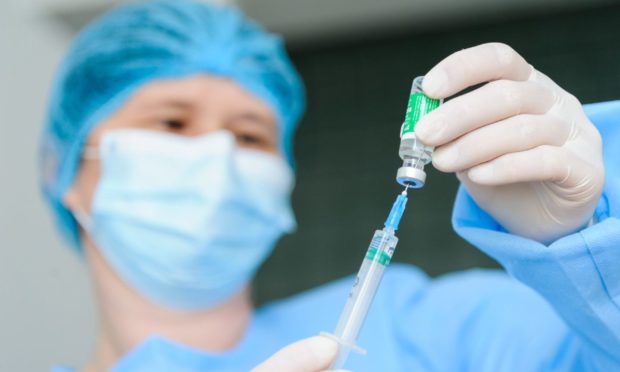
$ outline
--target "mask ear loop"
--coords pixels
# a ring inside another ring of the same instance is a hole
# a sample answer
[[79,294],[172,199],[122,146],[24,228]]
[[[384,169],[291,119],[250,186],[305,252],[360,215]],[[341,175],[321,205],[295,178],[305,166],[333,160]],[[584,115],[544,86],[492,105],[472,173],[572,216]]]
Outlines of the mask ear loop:
[[90,233],[92,228],[93,223],[91,216],[80,206],[76,206],[75,209],[71,211],[78,224],[87,232]]
[[[80,206],[76,206],[71,212],[79,225],[87,232],[90,233],[92,226],[92,219],[86,211]],[[85,146],[82,151],[81,158],[85,160],[99,160],[100,158],[99,148],[94,146]]]
[[98,160],[100,159],[100,155],[99,148],[94,146],[85,146],[83,149],[81,156],[83,160]]

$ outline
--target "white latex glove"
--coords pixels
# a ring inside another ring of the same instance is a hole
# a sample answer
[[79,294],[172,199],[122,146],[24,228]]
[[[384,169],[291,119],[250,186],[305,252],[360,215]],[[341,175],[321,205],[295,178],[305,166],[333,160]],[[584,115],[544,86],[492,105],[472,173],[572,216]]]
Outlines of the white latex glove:
[[604,175],[600,134],[586,116],[579,101],[529,64],[509,46],[497,43],[489,43],[456,52],[442,61],[428,72],[423,83],[424,93],[436,98],[446,98],[468,87],[482,83],[488,83],[447,102],[420,121],[416,127],[416,134],[423,143],[437,147],[433,157],[434,167],[445,172],[454,172],[480,207],[490,214],[509,232],[545,243],[549,243],[585,226],[590,220],[602,191]]
[[310,372],[327,371],[329,366],[334,360],[337,354],[338,348],[338,344],[334,341],[326,337],[320,336],[310,337],[287,346],[280,350],[268,359],[252,370],[252,372]]

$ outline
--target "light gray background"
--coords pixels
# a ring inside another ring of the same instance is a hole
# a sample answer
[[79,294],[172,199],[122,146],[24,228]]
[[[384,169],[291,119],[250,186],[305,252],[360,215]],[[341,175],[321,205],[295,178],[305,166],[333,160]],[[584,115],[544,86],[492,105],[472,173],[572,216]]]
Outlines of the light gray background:
[[[94,312],[87,274],[78,257],[65,247],[56,234],[38,191],[36,169],[36,146],[44,115],[50,81],[75,28],[103,8],[109,6],[110,2],[90,0],[1,0],[0,7],[0,117],[3,121],[0,125],[0,330],[0,371],[40,371],[60,362],[78,366],[87,359],[92,347],[95,329]],[[538,8],[548,8],[583,2],[579,0],[513,0],[500,2],[491,0],[460,1],[402,0],[381,1],[363,0],[320,1],[286,0],[241,0],[239,4],[273,30],[282,32],[298,45],[354,37],[359,32],[368,33],[371,28],[379,30],[419,27],[429,29],[453,22],[463,22],[482,15],[492,18],[516,12],[530,12]]]
[[36,170],[36,145],[42,121],[50,79],[67,43],[67,34],[50,23],[41,11],[43,2],[3,0],[0,7],[0,116],[2,120],[0,138],[0,190],[0,371],[43,371],[57,361],[82,362],[90,349],[94,333],[93,308],[84,268],[70,251],[63,247],[54,231],[38,192]]

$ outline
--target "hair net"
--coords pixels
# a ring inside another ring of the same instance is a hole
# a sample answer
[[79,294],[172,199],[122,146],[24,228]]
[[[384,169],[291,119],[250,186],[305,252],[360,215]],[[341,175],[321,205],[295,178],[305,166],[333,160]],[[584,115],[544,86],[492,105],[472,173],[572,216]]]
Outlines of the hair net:
[[62,197],[74,180],[79,164],[82,147],[92,129],[117,110],[132,93],[143,84],[154,79],[176,78],[199,73],[213,74],[230,78],[274,108],[280,126],[281,148],[292,164],[292,135],[303,110],[304,100],[301,80],[289,60],[280,38],[265,31],[258,25],[247,19],[236,9],[186,0],[161,0],[125,6],[111,11],[94,21],[78,35],[61,66],[52,89],[46,125],[42,136],[40,158],[41,176],[44,194],[51,206],[61,230],[76,248],[80,247],[77,225],[71,213],[63,206]]

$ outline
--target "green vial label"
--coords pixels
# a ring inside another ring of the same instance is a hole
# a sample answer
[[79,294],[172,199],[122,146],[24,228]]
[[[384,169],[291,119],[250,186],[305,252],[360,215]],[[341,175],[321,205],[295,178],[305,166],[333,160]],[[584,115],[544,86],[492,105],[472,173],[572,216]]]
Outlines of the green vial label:
[[366,257],[366,259],[379,262],[381,265],[386,266],[388,265],[391,259],[391,258],[387,253],[383,251],[379,251],[375,248],[373,248],[368,250]]
[[401,132],[401,136],[407,133],[411,133],[415,132],[415,127],[418,121],[424,116],[435,109],[440,106],[440,100],[430,98],[421,92],[417,92],[410,95],[404,123]]

